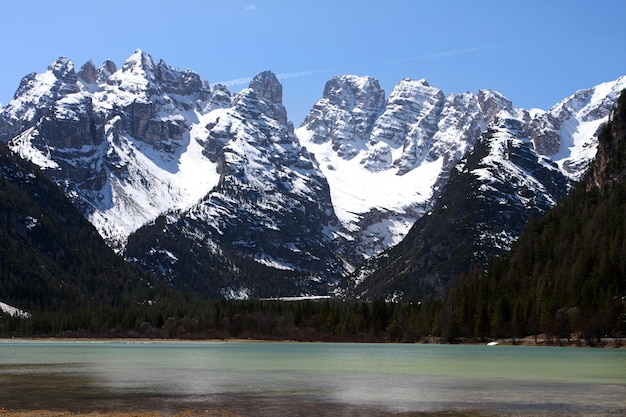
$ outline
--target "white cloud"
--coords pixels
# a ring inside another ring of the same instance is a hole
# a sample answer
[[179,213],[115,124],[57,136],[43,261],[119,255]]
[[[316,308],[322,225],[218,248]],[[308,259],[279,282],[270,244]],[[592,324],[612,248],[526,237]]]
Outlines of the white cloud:
[[214,83],[215,84],[220,84],[228,87],[238,85],[248,84],[252,79],[251,77],[243,77],[245,78],[231,79],[233,80],[222,81]]
[[[304,77],[318,73],[327,72],[330,70],[311,70],[303,71],[288,73],[284,73],[276,74],[276,76],[279,80]],[[227,86],[243,85],[247,84],[251,81],[253,77],[244,77],[240,78],[224,81],[213,83],[216,84],[221,84]]]
[[299,78],[304,77],[318,73],[327,72],[330,70],[326,69],[324,70],[312,70],[304,71],[289,73],[285,73],[277,74],[277,78],[280,79]]
[[250,4],[246,6],[245,5],[245,10],[247,11],[251,11],[256,10],[257,7],[256,4]]

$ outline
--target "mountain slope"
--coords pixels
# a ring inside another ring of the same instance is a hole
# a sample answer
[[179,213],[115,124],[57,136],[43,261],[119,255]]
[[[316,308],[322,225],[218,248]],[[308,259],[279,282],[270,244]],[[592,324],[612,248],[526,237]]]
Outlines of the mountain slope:
[[61,57],[42,74],[31,74],[23,79],[13,99],[0,113],[0,140],[7,142],[13,151],[40,166],[66,193],[112,247],[121,250],[129,233],[168,209],[186,207],[202,198],[217,182],[216,165],[203,155],[203,148],[193,138],[192,125],[197,122],[198,109],[220,107],[225,93],[217,90],[213,95],[197,74],[187,70],[181,71],[161,62],[155,64],[150,56],[138,49],[118,71],[114,63],[107,61],[98,69],[89,61],[76,74],[72,61]]
[[554,106],[550,111],[498,110],[499,106],[484,106],[496,111],[487,131],[452,172],[450,179],[429,215],[419,218],[403,242],[385,252],[368,260],[342,284],[344,295],[365,298],[379,297],[397,300],[420,300],[440,293],[450,279],[467,271],[472,263],[485,263],[489,257],[510,248],[530,217],[543,214],[557,202],[587,168],[596,151],[597,137],[601,124],[606,121],[621,89],[626,88],[626,76],[616,81],[578,92]]
[[342,262],[338,255],[337,234],[333,231],[340,229],[330,201],[328,185],[320,173],[315,160],[299,143],[287,121],[279,82],[271,72],[263,72],[253,79],[249,87],[238,94],[229,108],[207,114],[200,122],[206,126],[203,145],[213,150],[211,157],[217,164],[220,178],[216,186],[198,203],[186,210],[170,212],[131,235],[125,253],[178,286],[184,286],[193,279],[191,289],[213,296],[242,297],[262,297],[325,293],[327,286],[342,276]]
[[440,292],[446,283],[455,276],[465,272],[472,262],[486,262],[489,256],[510,248],[530,217],[543,214],[559,200],[567,188],[567,179],[553,162],[535,152],[531,141],[523,135],[521,123],[506,112],[501,112],[495,119],[491,129],[482,136],[468,155],[455,167],[445,188],[432,210],[416,222],[405,239],[398,245],[364,263],[353,275],[347,286],[347,295],[362,298],[383,298],[408,301],[428,298]]
[[143,303],[163,295],[164,291],[154,278],[117,256],[104,242],[95,229],[72,205],[54,183],[39,173],[37,167],[22,160],[10,152],[5,145],[0,143],[0,300],[22,310],[33,311],[120,306],[125,303]]
[[[486,271],[474,271],[454,286],[447,296],[446,306],[465,306],[456,321],[460,332],[468,334],[476,332],[478,336],[515,337],[543,333],[550,338],[585,338],[593,341],[608,335],[618,337],[626,334],[626,238],[626,181],[626,93],[624,89],[619,99],[619,104],[608,123],[601,129],[597,154],[589,171],[578,186],[544,217],[530,223],[509,252],[504,253],[492,262]],[[449,311],[449,316],[456,316],[457,312]]]

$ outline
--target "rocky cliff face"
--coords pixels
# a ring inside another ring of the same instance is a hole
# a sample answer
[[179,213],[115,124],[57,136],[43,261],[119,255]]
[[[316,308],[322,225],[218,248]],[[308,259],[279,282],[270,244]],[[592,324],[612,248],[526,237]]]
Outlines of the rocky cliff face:
[[617,104],[611,112],[608,122],[602,127],[598,136],[598,149],[596,157],[591,165],[588,174],[587,189],[596,188],[603,192],[609,192],[614,188],[616,184],[622,184],[626,179],[626,167],[623,162],[626,160],[626,147],[624,143],[624,138],[626,138],[626,90],[623,90],[618,100]]
[[296,131],[302,143],[315,154],[330,185],[334,208],[344,227],[351,231],[351,252],[370,257],[401,241],[415,221],[431,208],[447,182],[452,170],[464,155],[472,149],[480,136],[493,126],[500,112],[506,111],[508,120],[517,120],[521,137],[530,140],[534,151],[554,161],[568,178],[576,182],[583,175],[595,153],[599,127],[607,118],[620,90],[626,87],[626,77],[585,90],[581,90],[560,102],[548,111],[516,109],[511,102],[499,93],[489,90],[481,90],[476,93],[451,94],[447,95],[424,80],[401,80],[384,103],[376,82],[370,77],[338,76],[327,83],[323,98],[316,103],[301,127]]
[[[200,117],[204,147],[211,150],[211,159],[216,161],[220,178],[216,186],[198,203],[186,210],[167,213],[131,235],[125,254],[139,261],[155,272],[162,274],[176,284],[184,282],[187,275],[197,275],[197,268],[205,269],[204,281],[193,285],[192,289],[211,296],[266,297],[328,292],[328,286],[342,277],[343,265],[338,253],[337,237],[334,233],[340,226],[333,212],[328,185],[319,170],[313,156],[300,146],[291,126],[286,123],[286,113],[281,100],[281,87],[274,74],[265,71],[253,79],[249,87],[234,97],[230,107]],[[242,256],[259,264],[283,271],[277,276],[266,268],[240,265]],[[228,280],[223,277],[233,275],[233,269],[246,270],[236,279]],[[166,234],[166,239],[151,239],[161,233]]]
[[479,265],[486,262],[489,257],[509,248],[519,235],[530,217],[543,214],[560,199],[567,188],[568,180],[555,163],[537,153],[530,139],[523,134],[523,124],[505,110],[496,115],[488,131],[483,134],[473,148],[453,169],[448,183],[430,211],[416,222],[402,242],[379,255],[369,259],[345,282],[344,295],[364,299],[382,298],[398,301],[414,301],[429,298],[440,292],[450,279],[466,272],[472,263]]
[[[0,136],[15,152],[45,168],[48,175],[55,180],[111,245],[119,250],[130,233],[165,210],[175,207],[185,207],[201,198],[215,184],[217,176],[196,175],[203,171],[214,172],[216,166],[202,156],[202,150],[191,137],[191,127],[197,120],[196,110],[214,105],[210,88],[191,70],[181,71],[162,62],[155,65],[150,55],[137,50],[118,71],[114,63],[107,61],[98,69],[89,61],[76,74],[72,61],[61,57],[42,74],[31,74],[23,79],[14,98],[0,113]],[[195,166],[183,164],[183,160],[193,160]]]
[[[15,152],[38,163],[53,178],[107,240],[109,244],[173,284],[214,296],[266,296],[327,292],[328,284],[340,278],[345,268],[340,258],[341,227],[330,203],[329,188],[313,156],[300,146],[282,102],[282,88],[275,75],[267,70],[253,79],[248,88],[235,95],[219,85],[212,89],[190,70],[181,71],[162,62],[156,64],[148,54],[137,50],[118,71],[110,61],[98,69],[89,61],[76,74],[72,62],[62,57],[43,74],[28,77],[1,116],[3,137]],[[211,264],[203,272],[193,266]]]

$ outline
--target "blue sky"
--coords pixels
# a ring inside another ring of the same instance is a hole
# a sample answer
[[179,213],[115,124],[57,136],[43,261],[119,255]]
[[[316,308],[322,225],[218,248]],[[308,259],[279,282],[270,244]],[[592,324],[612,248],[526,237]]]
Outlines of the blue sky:
[[283,98],[290,119],[298,126],[312,106],[322,95],[325,82],[337,74],[369,75],[377,78],[387,93],[403,78],[423,78],[446,93],[476,91],[481,87],[497,90],[513,101],[515,107],[547,109],[580,88],[585,88],[626,75],[626,31],[623,24],[626,13],[626,0],[461,1],[370,0],[290,0],[223,0],[122,0],[97,1],[5,0],[0,5],[0,27],[2,31],[0,74],[0,102],[5,104],[11,99],[22,77],[31,72],[41,72],[59,56],[71,57],[77,69],[90,58],[98,67],[105,59],[113,59],[119,67],[138,47],[150,54],[157,63],[161,59],[175,67],[192,69],[211,84],[225,81],[234,93],[247,86],[241,82],[264,70],[272,70],[283,83]]

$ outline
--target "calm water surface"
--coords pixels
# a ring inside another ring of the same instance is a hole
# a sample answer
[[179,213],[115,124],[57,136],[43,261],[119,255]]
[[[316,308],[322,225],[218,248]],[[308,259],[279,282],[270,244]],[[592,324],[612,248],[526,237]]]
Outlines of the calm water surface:
[[198,410],[215,407],[246,415],[332,415],[371,416],[397,413],[448,410],[482,410],[489,413],[536,415],[626,415],[626,349],[607,349],[499,346],[376,344],[158,342],[0,341],[0,406],[8,409],[121,410]]

